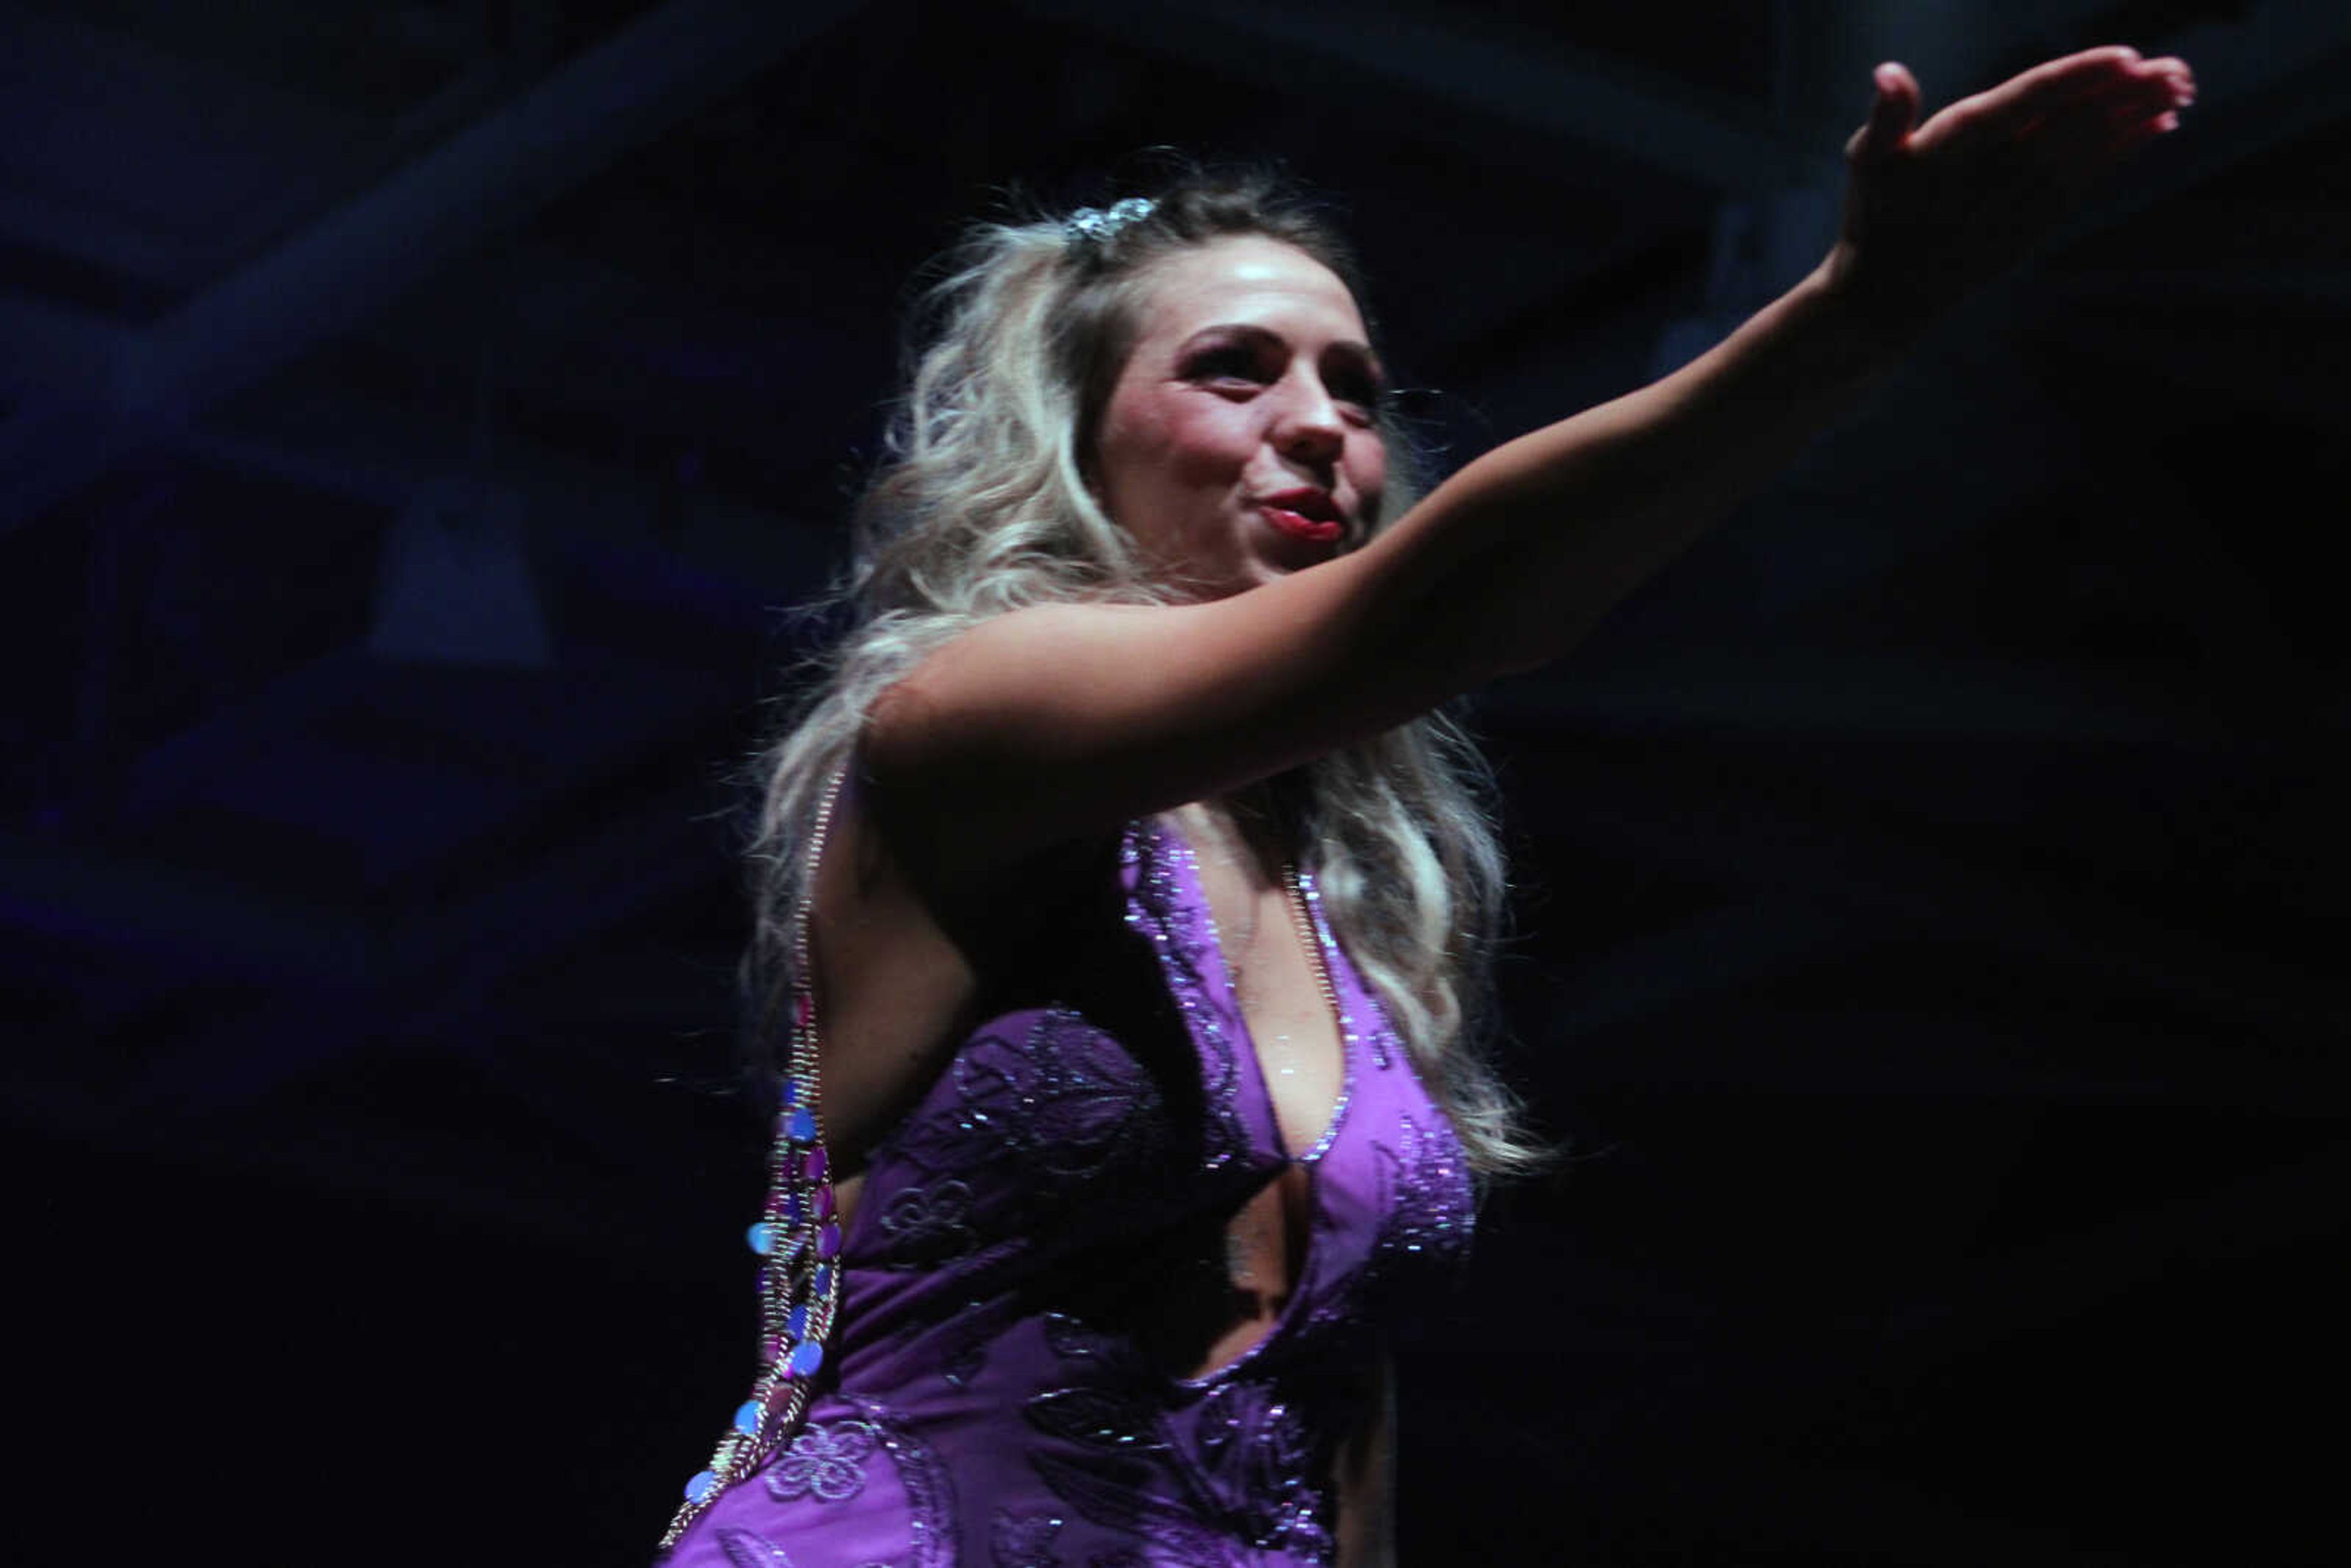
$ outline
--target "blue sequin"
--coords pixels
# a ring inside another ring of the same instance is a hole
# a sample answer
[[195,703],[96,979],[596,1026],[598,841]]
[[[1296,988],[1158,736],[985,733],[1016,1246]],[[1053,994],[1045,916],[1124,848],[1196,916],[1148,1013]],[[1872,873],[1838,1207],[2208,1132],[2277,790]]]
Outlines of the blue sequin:
[[814,1141],[817,1135],[816,1121],[811,1112],[805,1108],[792,1110],[787,1120],[787,1135],[794,1142],[805,1144]]
[[766,1221],[753,1223],[745,1232],[747,1243],[750,1249],[758,1255],[767,1256],[770,1252],[773,1242],[773,1229]]
[[795,1340],[804,1337],[806,1333],[809,1312],[807,1306],[798,1305],[789,1310],[786,1322],[787,1333]]
[[831,1278],[831,1268],[829,1263],[819,1267],[814,1272],[811,1283],[811,1291],[820,1297],[830,1290]]
[[805,1377],[812,1375],[822,1364],[823,1347],[814,1341],[803,1341],[793,1349],[789,1359],[789,1370],[796,1375]]
[[764,1407],[758,1400],[747,1400],[738,1408],[734,1416],[734,1427],[737,1431],[748,1435],[757,1435]]
[[689,1502],[699,1503],[713,1490],[716,1484],[716,1478],[714,1471],[705,1469],[695,1475],[685,1485],[684,1495]]

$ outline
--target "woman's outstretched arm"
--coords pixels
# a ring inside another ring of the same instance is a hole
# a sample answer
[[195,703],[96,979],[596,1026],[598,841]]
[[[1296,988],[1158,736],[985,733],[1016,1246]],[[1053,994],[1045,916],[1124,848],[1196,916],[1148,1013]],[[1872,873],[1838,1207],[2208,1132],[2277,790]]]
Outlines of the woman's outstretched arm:
[[1901,66],[1879,67],[1873,111],[1846,148],[1850,179],[1840,239],[1814,272],[1704,356],[1656,383],[1504,444],[1470,463],[1364,549],[1223,601],[1174,608],[1047,605],[985,623],[933,655],[878,703],[866,739],[866,768],[891,808],[890,835],[928,874],[954,883],[1039,847],[1259,779],[1417,715],[1488,680],[1561,656],[1638,584],[1771,477],[1950,305],[2026,254],[2098,179],[2141,144],[2172,127],[2193,90],[2186,65],[2108,47],[2051,62],[1918,122],[1919,89]]

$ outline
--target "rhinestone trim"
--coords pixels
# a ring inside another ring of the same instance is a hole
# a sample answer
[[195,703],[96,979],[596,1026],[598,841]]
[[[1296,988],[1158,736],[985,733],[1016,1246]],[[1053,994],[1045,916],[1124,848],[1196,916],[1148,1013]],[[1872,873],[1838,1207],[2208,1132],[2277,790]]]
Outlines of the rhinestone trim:
[[1299,932],[1315,971],[1326,1004],[1341,1032],[1343,1081],[1340,1092],[1324,1132],[1311,1149],[1298,1157],[1298,1164],[1311,1165],[1320,1161],[1337,1140],[1349,1112],[1355,1086],[1356,1059],[1359,1042],[1353,1019],[1340,1002],[1331,969],[1333,942],[1321,917],[1321,894],[1311,874],[1289,862],[1283,869],[1284,882]]

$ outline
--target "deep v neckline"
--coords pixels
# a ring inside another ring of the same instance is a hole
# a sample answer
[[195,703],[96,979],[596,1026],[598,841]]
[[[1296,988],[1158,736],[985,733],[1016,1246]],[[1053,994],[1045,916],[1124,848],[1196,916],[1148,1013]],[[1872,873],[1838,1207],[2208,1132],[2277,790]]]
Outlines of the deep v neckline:
[[[1340,1083],[1320,1134],[1302,1154],[1291,1155],[1253,1027],[1238,991],[1221,931],[1202,875],[1200,858],[1181,821],[1169,812],[1157,819],[1207,928],[1208,950],[1217,971],[1217,988],[1226,999],[1269,1128],[1274,1151],[1286,1162],[1311,1167],[1321,1160],[1339,1136],[1353,1095],[1357,1071],[1355,1032],[1339,992],[1332,947],[1323,927],[1311,879],[1301,871],[1284,876],[1284,894],[1290,923],[1303,944],[1310,970],[1318,973],[1323,990],[1323,1005],[1338,1038],[1341,1061]],[[1306,918],[1299,920],[1301,904]]]

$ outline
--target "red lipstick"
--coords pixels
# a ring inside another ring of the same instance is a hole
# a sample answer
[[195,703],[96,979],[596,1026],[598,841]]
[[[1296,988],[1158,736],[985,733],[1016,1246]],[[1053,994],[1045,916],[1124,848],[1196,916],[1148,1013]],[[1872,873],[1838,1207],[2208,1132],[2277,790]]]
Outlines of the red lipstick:
[[1329,493],[1314,487],[1302,487],[1259,499],[1259,506],[1274,528],[1289,536],[1314,543],[1334,543],[1342,538],[1345,529],[1343,515]]

